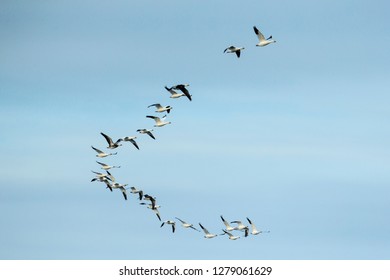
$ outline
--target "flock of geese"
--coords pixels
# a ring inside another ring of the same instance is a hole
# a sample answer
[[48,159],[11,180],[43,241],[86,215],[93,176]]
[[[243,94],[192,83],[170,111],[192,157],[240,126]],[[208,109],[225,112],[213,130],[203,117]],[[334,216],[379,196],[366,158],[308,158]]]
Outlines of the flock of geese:
[[[145,206],[153,212],[161,223],[160,227],[171,225],[172,233],[176,232],[176,221],[172,219],[162,221],[159,209],[161,206],[157,204],[156,197],[152,195],[145,194],[144,191],[135,187],[126,188],[129,184],[119,184],[109,170],[122,167],[118,165],[109,165],[100,161],[96,161],[104,171],[106,173],[91,171],[96,175],[90,182],[100,182],[105,184],[106,188],[113,192],[114,188],[120,190],[125,200],[129,199],[126,191],[130,189],[130,193],[136,195],[140,205]],[[227,235],[229,240],[237,240],[242,236],[257,235],[261,233],[267,233],[271,232],[258,230],[253,222],[247,216],[246,219],[249,225],[245,225],[242,221],[236,220],[229,222],[221,215],[220,217],[224,227],[221,233],[210,233],[206,227],[199,223],[200,230],[193,224],[176,217],[175,218],[181,225],[185,229],[191,229],[198,232],[204,231],[204,238],[210,239],[222,235]],[[126,136],[115,141],[105,133],[101,132],[101,136],[103,136],[108,145],[106,148],[112,150],[116,149],[128,142],[134,146],[138,150],[140,149],[136,140],[137,136]],[[175,98],[185,97],[192,102],[192,96],[188,90],[189,84],[180,84],[170,87],[164,86],[170,94],[170,98],[177,99]],[[263,47],[275,42],[270,35],[266,40],[262,33],[254,25],[253,29],[259,40],[257,46]],[[166,120],[167,114],[162,117],[156,116],[149,115],[145,116],[155,121],[154,127],[162,127],[172,123]],[[169,106],[164,106],[158,103],[148,105],[148,108],[154,107],[156,113],[170,113],[173,107]],[[104,158],[116,155],[118,152],[105,152],[93,146],[90,147],[97,153],[95,157]],[[235,53],[239,58],[241,51],[246,48],[242,47],[236,47],[232,45],[224,50],[224,53]],[[135,131],[141,134],[147,135],[153,139],[156,140],[152,129],[141,128]],[[240,231],[242,235],[233,234]]]

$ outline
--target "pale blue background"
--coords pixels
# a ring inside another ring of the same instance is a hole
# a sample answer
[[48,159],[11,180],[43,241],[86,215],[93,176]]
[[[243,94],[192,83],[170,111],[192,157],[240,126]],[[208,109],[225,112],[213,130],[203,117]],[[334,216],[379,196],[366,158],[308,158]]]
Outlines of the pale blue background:
[[[390,128],[390,77],[390,25],[388,1],[178,1],[8,1],[0,2],[0,143],[1,147],[0,190],[0,259],[389,259],[390,255]],[[231,241],[225,236],[206,241],[202,234],[179,227],[174,235],[167,226],[162,228],[153,213],[141,206],[132,194],[126,202],[118,191],[111,193],[98,183],[91,183],[92,170],[99,171],[92,145],[102,149],[106,146],[101,130],[115,138],[137,134],[140,152],[129,144],[121,148],[118,155],[101,161],[123,166],[113,172],[119,182],[136,186],[157,197],[163,220],[177,216],[194,223],[202,222],[210,231],[219,233],[223,227],[219,215],[230,221],[249,217],[261,228],[272,233]],[[172,125],[155,129],[156,141],[135,132],[137,128],[152,127],[153,121],[144,117],[155,112],[146,106],[158,102],[175,107],[169,117]],[[171,100],[163,86],[189,82],[194,101],[183,99]],[[263,48],[255,47],[257,40],[252,28],[254,24],[267,36],[272,34],[277,43]],[[223,50],[231,44],[246,47],[239,60],[232,54],[223,54]]]

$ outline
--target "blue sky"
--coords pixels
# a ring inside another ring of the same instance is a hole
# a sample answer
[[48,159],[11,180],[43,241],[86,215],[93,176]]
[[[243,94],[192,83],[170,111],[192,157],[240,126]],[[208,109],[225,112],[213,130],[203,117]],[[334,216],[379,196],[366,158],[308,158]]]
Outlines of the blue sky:
[[[389,201],[390,193],[389,66],[389,4],[385,1],[331,1],[190,1],[16,1],[3,1],[0,5],[0,119],[2,156],[0,210],[0,259],[389,259],[390,246]],[[98,183],[90,183],[94,170],[99,171],[92,145],[104,150],[106,143],[99,133],[103,131],[114,138],[137,135],[140,151],[129,145],[119,148],[118,155],[101,161],[123,167],[112,172],[119,182],[135,186],[157,197],[163,219],[181,218],[195,224],[201,223],[213,232],[221,232],[220,214],[231,221],[249,217],[261,228],[272,233],[230,241],[224,236],[205,241],[202,234],[179,227],[175,234],[161,224],[150,211],[141,207],[133,194],[126,202],[118,191],[111,193]],[[155,114],[148,104],[160,103],[174,107],[169,117],[171,125],[154,130],[157,140],[135,133],[138,128],[151,128],[154,122],[145,115]],[[172,100],[163,87],[187,82],[194,101],[183,99]],[[254,24],[267,36],[272,34],[277,43],[263,48],[256,47],[257,39],[252,28]],[[239,59],[222,51],[231,44],[246,47]]]

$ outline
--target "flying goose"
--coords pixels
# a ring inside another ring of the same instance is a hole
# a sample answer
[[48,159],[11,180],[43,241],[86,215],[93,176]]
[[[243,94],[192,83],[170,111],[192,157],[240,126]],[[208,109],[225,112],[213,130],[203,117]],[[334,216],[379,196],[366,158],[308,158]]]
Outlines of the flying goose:
[[108,178],[104,177],[97,177],[93,179],[92,178],[91,182],[95,181],[104,182],[106,184],[106,188],[110,189],[111,193],[113,191],[111,185],[111,184]]
[[101,162],[97,161],[96,162],[101,165],[102,165],[101,169],[108,170],[112,168],[119,168],[122,166],[111,166]]
[[94,149],[98,154],[95,156],[101,158],[113,155],[115,155],[118,153],[106,153],[92,146],[91,145],[92,149]]
[[178,90],[182,91],[187,98],[191,101],[192,101],[191,95],[190,94],[186,87],[190,86],[188,85],[190,84],[179,84],[174,86],[170,89]]
[[129,184],[125,184],[113,183],[115,184],[111,184],[112,189],[120,189],[125,199],[126,200],[127,200],[127,196],[126,189],[125,187]]
[[227,232],[228,231],[232,231],[237,229],[237,227],[233,227],[224,219],[222,215],[220,216],[222,220],[226,227]]
[[165,225],[163,224],[168,224],[172,225],[172,231],[174,234],[175,230],[175,221],[169,220],[165,221],[161,224],[160,228],[161,227]]
[[110,172],[106,170],[106,174],[98,172],[97,172],[90,170],[94,173],[97,174],[94,179],[91,180],[91,182],[98,180],[100,181],[105,178],[113,182],[115,182],[115,178]]
[[147,116],[145,117],[150,118],[154,119],[154,120],[156,124],[153,126],[157,127],[161,127],[168,124],[171,124],[171,122],[166,122],[165,119],[166,115],[165,114],[161,120],[159,117],[153,116]]
[[120,140],[130,142],[139,150],[139,147],[134,139],[138,138],[135,136],[128,136],[123,138]]
[[231,46],[227,48],[224,50],[224,54],[225,52],[230,53],[235,53],[239,59],[241,51],[242,50],[246,49],[243,47],[239,47]]
[[153,134],[152,133],[153,130],[151,129],[139,129],[136,131],[142,134],[146,134],[150,136],[151,138],[155,140],[155,138]]
[[147,208],[152,210],[156,215],[159,220],[160,221],[161,221],[160,212],[159,214],[158,208],[162,207],[160,205],[156,205],[144,203],[139,203],[142,205],[147,205]]
[[[263,233],[263,231],[258,231],[256,227],[252,221],[247,217],[246,219],[247,219],[251,227],[251,234],[253,235],[257,235],[261,233]],[[268,233],[269,233],[269,231],[265,231]]]
[[194,227],[193,224],[188,223],[184,221],[179,218],[175,217],[175,218],[181,222],[183,227],[186,228],[191,228],[199,232],[199,230]]
[[144,195],[144,200],[149,200],[151,202],[152,206],[152,208],[155,208],[156,202],[156,198],[151,196],[147,194]]
[[129,188],[131,189],[131,193],[136,194],[138,193],[139,197],[139,200],[142,200],[143,196],[143,191],[141,190],[136,189],[135,187],[134,187]]
[[109,145],[107,148],[112,149],[114,149],[122,145],[122,144],[119,143],[123,140],[121,139],[119,139],[115,142],[113,142],[112,138],[105,134],[101,132],[101,135],[105,138]]
[[249,228],[240,221],[233,221],[230,223],[236,223],[237,225],[238,226],[234,229],[238,230],[242,230],[240,231],[245,230]]
[[199,223],[200,227],[201,227],[205,234],[204,237],[209,239],[212,238],[216,237],[218,235],[214,234],[211,234],[207,229],[203,227],[201,223]]
[[275,43],[276,41],[272,39],[272,35],[266,39],[265,38],[263,34],[258,30],[256,26],[253,26],[254,31],[258,38],[260,42],[255,45],[258,46],[262,47],[267,45],[271,43]]
[[148,108],[153,106],[156,107],[156,111],[154,112],[160,112],[158,113],[164,112],[166,111],[169,115],[171,108],[172,110],[172,107],[168,105],[169,106],[161,106],[161,104],[157,103],[155,104],[149,105]]
[[227,234],[229,239],[231,240],[235,240],[240,238],[240,236],[235,236],[229,232],[225,230],[223,230],[224,233],[220,235],[224,235]]
[[172,89],[172,87],[170,88],[169,89],[166,85],[165,88],[171,95],[170,98],[178,98],[184,96],[186,95],[183,93],[179,93]]

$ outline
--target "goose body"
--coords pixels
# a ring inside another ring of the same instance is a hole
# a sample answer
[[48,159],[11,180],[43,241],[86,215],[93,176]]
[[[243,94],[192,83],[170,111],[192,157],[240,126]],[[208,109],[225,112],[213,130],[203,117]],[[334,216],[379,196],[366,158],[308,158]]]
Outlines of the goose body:
[[223,230],[224,233],[220,235],[225,235],[225,234],[229,236],[227,237],[231,240],[236,240],[240,238],[240,236],[235,236],[229,232],[225,230]]
[[122,141],[130,142],[131,143],[139,150],[139,146],[138,145],[134,139],[138,138],[135,136],[128,136],[123,138],[122,137]]
[[115,155],[118,153],[106,153],[92,146],[91,146],[97,153],[96,157],[102,158],[105,157],[113,155]]
[[139,129],[136,131],[142,134],[146,134],[150,136],[151,138],[155,140],[155,138],[153,134],[152,133],[153,130],[151,129]]
[[165,88],[171,95],[170,98],[179,98],[181,97],[186,95],[183,93],[179,93],[172,89],[172,87],[170,88],[169,89],[166,85]]
[[190,86],[188,85],[190,84],[179,84],[174,86],[170,89],[179,90],[191,101],[192,101],[191,95],[190,94],[186,87]]
[[[253,235],[257,235],[261,233],[263,233],[263,231],[261,231],[257,230],[257,229],[254,223],[248,218],[246,218],[248,221],[251,227],[251,232],[249,232]],[[269,233],[269,231],[265,231],[265,233]]]
[[255,45],[262,47],[268,45],[272,43],[276,43],[276,41],[272,39],[272,35],[266,39],[265,38],[263,34],[258,30],[256,26],[253,26],[254,31],[257,36],[259,40],[259,42]]
[[113,183],[115,184],[111,184],[112,189],[120,189],[123,195],[125,200],[127,200],[127,196],[126,189],[125,187],[129,184],[125,184]]
[[234,229],[240,230],[243,231],[241,230],[246,230],[249,228],[240,221],[233,221],[230,223],[236,223],[237,225],[238,226]]
[[227,48],[224,50],[224,54],[225,52],[228,53],[235,53],[238,58],[240,57],[241,50],[242,50],[246,49],[243,47],[239,47],[231,46]]
[[136,189],[138,188],[133,187],[129,188],[131,189],[131,193],[136,194],[140,195],[139,196],[139,200],[142,200],[143,196],[143,191],[141,190]]
[[161,127],[168,124],[171,124],[171,122],[166,122],[165,119],[166,116],[164,116],[161,120],[159,117],[153,116],[147,116],[145,117],[150,118],[154,120],[155,121],[155,125],[153,126],[157,127]]
[[119,143],[123,140],[121,139],[119,139],[115,142],[113,142],[112,138],[105,134],[101,132],[101,134],[106,140],[109,146],[106,148],[110,149],[114,149],[122,145],[122,144]]
[[101,162],[95,161],[102,166],[101,169],[106,170],[108,170],[114,168],[119,168],[122,166],[111,166]]
[[171,109],[173,108],[170,106],[161,106],[161,104],[157,103],[155,104],[149,105],[148,108],[153,106],[156,107],[156,111],[154,111],[159,113],[163,112],[167,112],[169,114]]
[[159,220],[160,221],[161,221],[160,212],[159,214],[158,208],[162,207],[159,205],[153,205],[151,202],[150,204],[144,203],[143,202],[139,204],[144,205],[146,205],[148,209],[151,209],[156,215]]
[[166,224],[170,224],[172,227],[172,231],[174,234],[175,230],[175,223],[176,225],[175,221],[169,220],[165,221],[161,224],[160,228],[161,227],[163,227],[165,223]]
[[179,220],[184,228],[191,228],[197,231],[200,231],[194,227],[193,224],[188,223],[176,217],[174,217],[178,220]]
[[217,236],[216,234],[211,234],[205,227],[204,228],[200,222],[199,225],[201,227],[205,234],[204,237],[208,239],[213,238]]
[[223,222],[225,226],[227,231],[232,231],[237,229],[237,227],[233,227],[224,219],[222,215],[221,216],[220,215],[221,219]]

